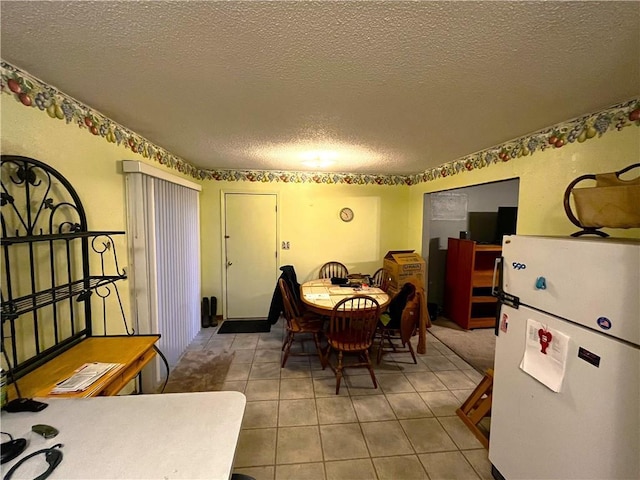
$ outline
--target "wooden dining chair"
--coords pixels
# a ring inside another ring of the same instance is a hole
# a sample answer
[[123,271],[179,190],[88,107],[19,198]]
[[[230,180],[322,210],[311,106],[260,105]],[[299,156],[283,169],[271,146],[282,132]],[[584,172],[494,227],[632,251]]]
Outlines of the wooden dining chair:
[[413,359],[413,363],[417,365],[417,359],[410,339],[418,332],[420,317],[420,307],[417,301],[417,288],[415,284],[407,282],[392,299],[385,312],[381,315],[376,334],[378,340],[377,363],[381,364],[382,356],[386,353],[409,353]]
[[[336,393],[338,395],[344,368],[363,367],[368,369],[375,389],[378,386],[369,355],[369,351],[372,345],[380,312],[379,303],[372,297],[365,295],[359,295],[351,297],[347,297],[339,301],[333,308],[328,331],[326,335],[328,344],[323,363],[323,368],[329,365],[336,375]],[[346,364],[343,361],[345,353],[359,356],[357,362]],[[337,365],[330,364],[330,358],[332,351],[337,351]]]
[[331,261],[324,264],[320,269],[319,274],[319,278],[331,278],[333,277],[346,278],[349,272],[346,266],[339,262],[335,261]]
[[387,289],[383,288],[383,283],[387,283],[385,281],[384,269],[383,268],[379,268],[371,277],[371,286],[380,288],[386,291],[386,290]]
[[[320,342],[320,336],[322,332],[325,319],[320,316],[308,311],[301,313],[294,303],[289,287],[283,278],[278,279],[278,285],[282,294],[285,320],[285,337],[282,348],[283,353],[282,358],[281,368],[284,368],[289,355],[308,355],[303,348],[301,353],[295,353],[291,352],[291,347],[297,335],[310,334],[313,338],[319,359],[323,364],[323,357]],[[305,338],[298,337],[303,343]]]

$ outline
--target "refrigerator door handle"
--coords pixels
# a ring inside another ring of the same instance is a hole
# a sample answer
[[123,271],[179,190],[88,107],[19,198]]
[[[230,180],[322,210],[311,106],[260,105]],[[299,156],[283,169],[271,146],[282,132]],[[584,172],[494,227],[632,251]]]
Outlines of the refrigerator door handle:
[[[510,294],[504,291],[504,267],[505,269],[504,257],[501,256],[495,259],[491,290],[491,294],[498,299],[498,303],[507,305],[516,309],[518,309],[520,304],[519,297]],[[496,283],[496,277],[497,279],[497,286]]]
[[[496,315],[494,327],[494,332],[495,336],[499,336],[499,327],[501,308],[502,281],[503,275],[502,276],[503,257],[501,256],[495,259],[492,281],[491,294],[499,300],[496,306]],[[499,284],[496,290],[496,277],[497,275]]]
[[[502,291],[502,273],[503,257],[502,256],[495,258],[493,274],[492,278],[491,291],[492,296],[499,298]],[[498,289],[496,289],[496,275],[499,281]]]
[[[507,305],[516,309],[518,309],[520,304],[519,297],[509,294],[504,291],[504,257],[501,256],[495,259],[491,290],[492,295],[497,298],[498,301],[496,311],[496,321],[494,327],[495,336],[499,336],[499,326],[501,309],[501,305]],[[496,277],[497,279],[497,286],[496,283]]]

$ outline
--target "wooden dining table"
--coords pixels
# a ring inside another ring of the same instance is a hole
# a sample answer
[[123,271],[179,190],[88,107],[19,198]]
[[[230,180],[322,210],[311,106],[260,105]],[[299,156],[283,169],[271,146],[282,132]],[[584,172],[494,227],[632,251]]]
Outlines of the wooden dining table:
[[349,287],[331,284],[331,279],[315,279],[307,282],[301,285],[301,299],[310,310],[321,315],[330,315],[335,305],[341,300],[350,296],[363,295],[367,295],[373,297],[379,303],[381,311],[384,311],[390,302],[391,298],[388,294],[378,287],[367,287],[363,286],[360,288]]

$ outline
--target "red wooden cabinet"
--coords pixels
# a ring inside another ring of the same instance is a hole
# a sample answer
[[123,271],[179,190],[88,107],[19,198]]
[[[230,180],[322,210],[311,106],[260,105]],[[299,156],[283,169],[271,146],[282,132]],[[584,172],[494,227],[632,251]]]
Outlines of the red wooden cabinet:
[[491,288],[495,259],[501,256],[501,245],[482,245],[470,240],[449,238],[446,266],[445,287],[445,316],[465,329],[488,327],[493,327],[495,323],[496,306],[496,298],[491,295]]

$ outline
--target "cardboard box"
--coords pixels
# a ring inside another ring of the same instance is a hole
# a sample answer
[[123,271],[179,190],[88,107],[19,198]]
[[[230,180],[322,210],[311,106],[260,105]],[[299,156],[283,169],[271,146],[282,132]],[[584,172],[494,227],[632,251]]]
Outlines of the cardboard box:
[[383,262],[384,275],[388,280],[388,291],[391,295],[397,293],[402,287],[407,279],[412,277],[416,277],[422,281],[423,284],[426,288],[426,264],[423,258],[412,250],[399,250],[397,251],[389,251],[385,256]]

